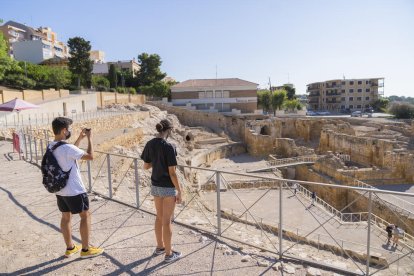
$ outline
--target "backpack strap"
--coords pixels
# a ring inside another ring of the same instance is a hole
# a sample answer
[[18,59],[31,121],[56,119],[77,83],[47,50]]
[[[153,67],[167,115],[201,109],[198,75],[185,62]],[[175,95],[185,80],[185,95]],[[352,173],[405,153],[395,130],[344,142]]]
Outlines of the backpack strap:
[[51,151],[55,151],[54,150],[62,145],[67,144],[67,142],[61,141],[58,142],[53,146],[49,149],[51,149]]

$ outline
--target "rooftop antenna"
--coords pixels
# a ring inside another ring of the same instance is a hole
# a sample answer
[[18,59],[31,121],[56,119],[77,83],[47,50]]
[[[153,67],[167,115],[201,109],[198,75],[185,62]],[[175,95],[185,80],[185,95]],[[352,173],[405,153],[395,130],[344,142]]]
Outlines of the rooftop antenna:
[[343,72],[343,80],[345,80],[345,76]]

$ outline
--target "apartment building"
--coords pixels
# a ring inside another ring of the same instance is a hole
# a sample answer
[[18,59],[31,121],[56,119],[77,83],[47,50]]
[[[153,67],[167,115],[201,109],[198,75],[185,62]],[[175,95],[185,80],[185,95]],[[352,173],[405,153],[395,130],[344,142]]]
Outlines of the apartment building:
[[90,59],[95,63],[104,63],[105,61],[105,52],[100,50],[93,50],[89,52],[90,56]]
[[371,106],[380,96],[384,94],[384,78],[368,78],[366,79],[341,79],[312,83],[307,85],[308,101],[308,109],[317,111],[319,110],[337,112],[348,110],[354,111],[359,110],[363,111]]
[[208,111],[223,112],[229,112],[237,110],[243,113],[254,113],[257,108],[257,94],[258,84],[236,78],[228,78],[224,79],[190,79],[177,84],[171,87],[171,101],[174,106],[184,106],[192,109]]
[[40,63],[48,59],[54,58],[67,59],[69,55],[66,44],[58,40],[55,31],[54,33],[50,27],[40,27],[36,29],[14,21],[8,21],[0,27],[0,31],[2,31],[9,46],[9,55],[19,61],[26,61],[34,63]]

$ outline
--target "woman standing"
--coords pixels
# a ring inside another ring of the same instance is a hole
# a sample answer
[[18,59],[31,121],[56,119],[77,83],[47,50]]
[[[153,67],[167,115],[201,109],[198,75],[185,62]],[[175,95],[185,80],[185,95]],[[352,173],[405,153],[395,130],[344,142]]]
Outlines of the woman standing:
[[166,141],[171,134],[173,127],[170,121],[166,120],[162,120],[156,126],[157,134],[156,138],[151,139],[145,146],[141,158],[144,162],[144,169],[148,169],[152,168],[151,183],[151,193],[154,197],[154,201],[156,210],[155,231],[157,246],[154,252],[157,256],[165,253],[165,262],[171,262],[176,260],[181,257],[181,253],[173,250],[171,245],[172,233],[172,227],[171,222],[174,211],[175,203],[180,204],[182,200],[181,190],[176,173],[176,167],[177,163],[176,156],[177,155],[175,147]]

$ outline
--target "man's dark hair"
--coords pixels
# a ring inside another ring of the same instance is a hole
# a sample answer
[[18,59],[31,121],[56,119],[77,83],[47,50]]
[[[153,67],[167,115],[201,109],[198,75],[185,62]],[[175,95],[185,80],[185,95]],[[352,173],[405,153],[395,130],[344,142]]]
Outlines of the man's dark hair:
[[69,127],[73,122],[73,120],[69,118],[63,117],[57,117],[52,121],[52,125],[53,133],[56,135],[60,133],[63,128],[64,130],[64,128],[68,129]]

